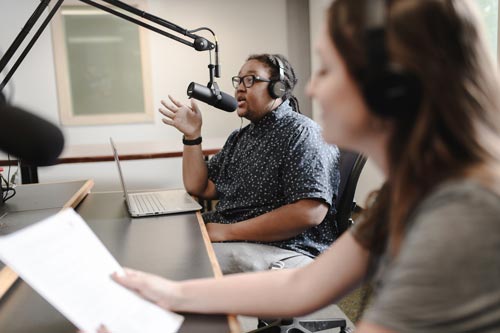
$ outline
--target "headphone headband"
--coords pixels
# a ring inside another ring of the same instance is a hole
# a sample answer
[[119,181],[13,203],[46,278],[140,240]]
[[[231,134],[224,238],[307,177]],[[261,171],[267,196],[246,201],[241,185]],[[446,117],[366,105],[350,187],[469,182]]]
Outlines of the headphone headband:
[[364,98],[372,112],[379,116],[393,118],[415,114],[420,104],[421,94],[421,84],[417,76],[404,70],[400,65],[391,62],[386,43],[387,0],[365,0],[365,29],[364,40],[367,60],[366,67],[362,75],[361,82]]
[[279,71],[279,79],[277,80],[272,80],[268,86],[270,95],[273,99],[277,99],[282,97],[285,95],[286,91],[285,82],[284,84],[285,79],[285,75],[284,71],[285,71],[284,65],[280,58],[278,56],[274,55],[270,55],[269,58],[272,64],[277,63]]
[[279,81],[284,81],[285,77],[284,72],[284,66],[282,62],[279,57],[275,56],[274,55],[274,60],[275,58],[278,64],[279,70]]

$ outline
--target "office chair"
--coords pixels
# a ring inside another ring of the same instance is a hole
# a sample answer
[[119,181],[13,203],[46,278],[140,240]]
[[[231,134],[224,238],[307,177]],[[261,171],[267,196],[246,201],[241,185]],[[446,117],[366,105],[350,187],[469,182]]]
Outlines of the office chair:
[[[353,223],[351,215],[356,207],[354,196],[358,180],[367,158],[358,153],[341,149],[339,166],[340,174],[340,182],[337,196],[335,201],[336,213],[335,217],[337,224],[332,223],[338,236],[348,229]],[[286,319],[275,319],[271,320],[265,319],[259,319],[259,328],[247,333],[307,333],[318,332],[333,328],[340,328],[340,333],[348,333],[353,331],[347,325],[346,320],[341,318],[323,319],[310,319],[288,318]]]
[[341,149],[340,150],[340,163],[339,167],[340,171],[340,181],[338,195],[335,203],[337,212],[335,217],[337,222],[338,230],[338,235],[342,234],[345,231],[354,223],[351,217],[357,206],[354,197],[360,174],[366,162],[366,157],[358,153]]

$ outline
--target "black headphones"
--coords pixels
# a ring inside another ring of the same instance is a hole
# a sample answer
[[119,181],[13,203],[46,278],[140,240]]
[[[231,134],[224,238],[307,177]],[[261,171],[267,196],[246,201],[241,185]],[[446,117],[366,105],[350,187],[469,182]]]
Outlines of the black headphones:
[[361,87],[366,102],[372,111],[378,116],[395,118],[415,114],[420,106],[421,98],[421,82],[415,74],[407,72],[399,65],[395,63],[391,63],[386,48],[386,32],[385,25],[387,14],[386,8],[387,4],[386,0],[366,0],[365,17],[366,21],[365,42],[367,61],[367,68],[361,72]]
[[[285,95],[286,91],[285,83],[284,82],[285,78],[284,71],[284,66],[282,62],[279,58],[278,56],[269,56],[269,58],[273,64],[276,62],[279,68],[279,80],[271,80],[271,81],[268,86],[268,90],[270,95],[273,99],[277,99],[282,97]],[[277,61],[272,61],[275,60]]]

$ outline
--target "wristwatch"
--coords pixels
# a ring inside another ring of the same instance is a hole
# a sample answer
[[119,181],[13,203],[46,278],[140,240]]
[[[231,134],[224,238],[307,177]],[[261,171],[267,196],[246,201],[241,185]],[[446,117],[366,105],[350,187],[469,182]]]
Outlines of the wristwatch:
[[184,145],[192,146],[201,144],[202,142],[202,138],[201,136],[195,139],[191,140],[186,139],[185,136],[183,136],[182,141]]

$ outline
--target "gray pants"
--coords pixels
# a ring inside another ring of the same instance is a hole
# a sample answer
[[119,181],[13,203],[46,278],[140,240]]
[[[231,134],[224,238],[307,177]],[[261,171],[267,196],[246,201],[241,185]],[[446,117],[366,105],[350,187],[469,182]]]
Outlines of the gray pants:
[[313,261],[312,258],[296,252],[279,248],[278,247],[261,244],[238,242],[233,243],[212,243],[214,249],[223,274],[229,274],[254,271],[261,271],[273,268],[292,268],[304,266]]

